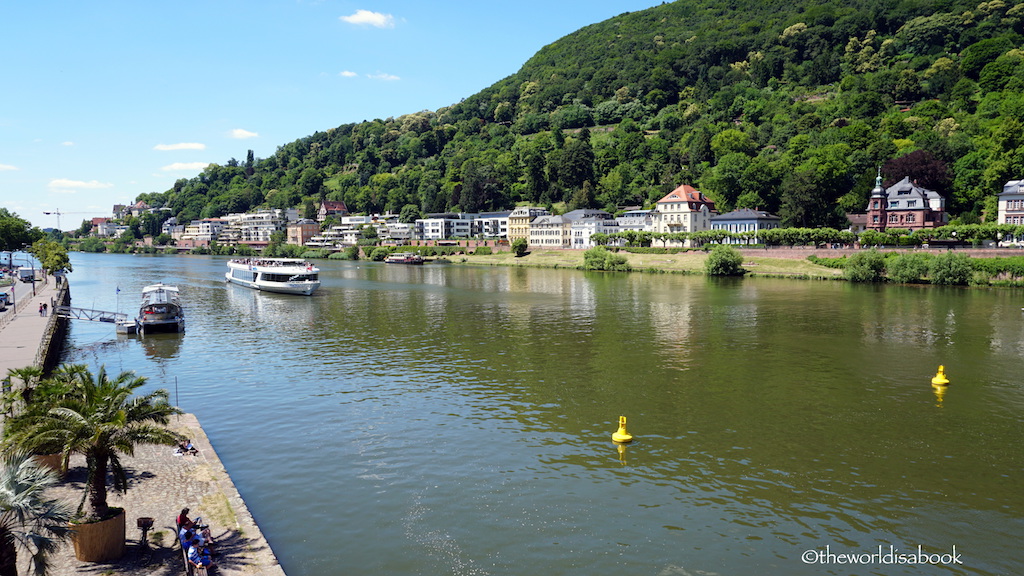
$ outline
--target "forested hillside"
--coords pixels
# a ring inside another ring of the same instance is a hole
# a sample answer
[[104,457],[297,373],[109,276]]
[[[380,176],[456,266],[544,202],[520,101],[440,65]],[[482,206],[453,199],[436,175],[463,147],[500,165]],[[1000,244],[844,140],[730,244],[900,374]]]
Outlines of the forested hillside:
[[951,213],[964,224],[994,217],[995,196],[1007,180],[1024,177],[1024,3],[908,0],[681,0],[588,26],[543,48],[516,73],[448,108],[341,126],[280,146],[274,156],[212,165],[196,178],[179,180],[170,191],[139,195],[153,206],[170,206],[181,221],[267,207],[313,206],[321,199],[345,201],[352,212],[473,212],[511,208],[518,203],[602,208],[612,212],[625,206],[648,206],[679,184],[690,183],[714,199],[720,211],[753,206],[780,214],[784,225],[845,227],[845,211],[863,211],[879,165],[887,184],[908,175],[945,196]]

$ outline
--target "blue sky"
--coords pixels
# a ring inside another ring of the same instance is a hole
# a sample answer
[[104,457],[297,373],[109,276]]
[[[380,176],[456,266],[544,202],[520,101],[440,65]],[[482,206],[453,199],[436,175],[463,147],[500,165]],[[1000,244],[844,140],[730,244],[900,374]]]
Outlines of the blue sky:
[[0,52],[0,206],[41,227],[57,227],[59,210],[61,229],[75,229],[83,219],[110,215],[113,204],[131,202],[139,193],[167,191],[177,179],[194,177],[208,164],[244,159],[249,148],[259,159],[273,154],[278,146],[338,125],[441,108],[471,95],[513,73],[540,48],[590,23],[660,4],[655,0],[521,0],[517,2],[460,1],[221,0],[165,3],[132,1],[41,1],[5,2]]

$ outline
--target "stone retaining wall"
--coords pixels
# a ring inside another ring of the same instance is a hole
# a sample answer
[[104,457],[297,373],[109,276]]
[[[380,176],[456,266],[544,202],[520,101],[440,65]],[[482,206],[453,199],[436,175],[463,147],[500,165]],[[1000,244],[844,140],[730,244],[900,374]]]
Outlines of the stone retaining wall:
[[60,283],[56,297],[52,298],[49,306],[50,312],[47,324],[41,339],[34,363],[35,366],[40,366],[46,375],[60,363],[60,355],[64,345],[70,319],[52,313],[58,305],[69,306],[71,301],[68,281],[57,279]]

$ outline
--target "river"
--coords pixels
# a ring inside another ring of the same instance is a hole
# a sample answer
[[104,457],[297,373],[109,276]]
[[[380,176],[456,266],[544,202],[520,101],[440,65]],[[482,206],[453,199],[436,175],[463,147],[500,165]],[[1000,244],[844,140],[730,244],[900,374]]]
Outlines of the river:
[[[563,270],[320,261],[322,286],[311,298],[260,293],[222,282],[226,258],[202,256],[72,255],[72,306],[135,313],[142,286],[160,281],[180,286],[187,314],[185,335],[118,336],[109,324],[73,322],[63,360],[138,372],[199,419],[288,576],[351,574],[428,575],[628,575],[1013,574],[1023,572],[1024,483],[1024,323],[1021,290],[859,285],[846,283],[647,274],[608,274]],[[622,446],[611,442],[621,414],[635,442]],[[952,383],[942,396],[929,383],[942,364]],[[929,559],[945,563],[933,567],[906,563]]]

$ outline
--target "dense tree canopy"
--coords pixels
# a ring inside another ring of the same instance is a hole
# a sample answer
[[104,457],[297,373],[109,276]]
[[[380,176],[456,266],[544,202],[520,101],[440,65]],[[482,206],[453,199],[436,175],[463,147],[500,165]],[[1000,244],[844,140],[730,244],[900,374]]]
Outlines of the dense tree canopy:
[[21,218],[16,214],[9,211],[5,208],[0,208],[0,251],[9,251],[22,250],[44,236],[42,231],[31,226],[30,222]]
[[863,209],[880,165],[891,182],[909,175],[945,195],[951,212],[965,221],[979,221],[1006,180],[1024,176],[1024,134],[1018,119],[1024,117],[1024,5],[1008,1],[923,0],[896,3],[879,0],[799,0],[792,2],[749,0],[687,0],[664,4],[588,26],[543,48],[514,74],[447,108],[339,126],[280,146],[273,156],[210,165],[197,177],[176,182],[170,191],[140,196],[153,206],[167,206],[182,221],[263,207],[301,207],[324,200],[343,200],[352,212],[398,212],[483,211],[509,208],[518,203],[603,208],[612,212],[628,206],[648,206],[681,183],[695,185],[715,200],[719,211],[755,206],[778,213],[787,225],[844,227],[844,212]]

